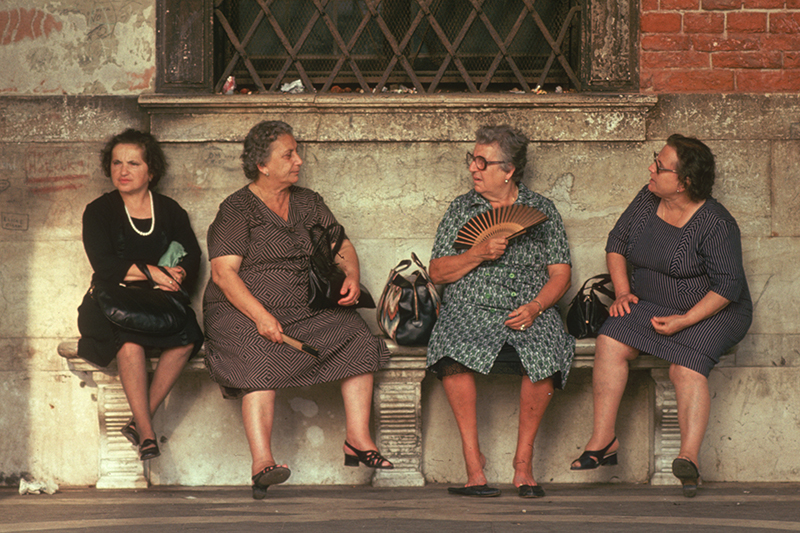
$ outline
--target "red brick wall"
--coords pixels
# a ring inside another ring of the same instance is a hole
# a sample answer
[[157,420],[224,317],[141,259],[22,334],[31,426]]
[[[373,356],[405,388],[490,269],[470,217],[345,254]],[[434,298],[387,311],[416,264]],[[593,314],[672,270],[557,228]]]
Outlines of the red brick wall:
[[752,93],[800,91],[800,0],[641,0],[641,29],[640,86],[643,93],[710,92],[745,92]]

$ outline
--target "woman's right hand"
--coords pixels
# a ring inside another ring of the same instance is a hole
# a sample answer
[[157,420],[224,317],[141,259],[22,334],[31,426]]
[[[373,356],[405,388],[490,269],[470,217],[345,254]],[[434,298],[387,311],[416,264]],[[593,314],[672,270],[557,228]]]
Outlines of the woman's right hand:
[[506,237],[498,236],[486,240],[471,248],[472,252],[483,261],[491,261],[497,259],[503,255],[508,245],[508,240]]
[[278,320],[274,316],[267,312],[265,312],[264,316],[259,318],[255,323],[258,333],[265,338],[276,343],[282,343],[282,327]]
[[625,293],[618,296],[609,308],[609,315],[612,317],[620,317],[631,313],[631,305],[639,302],[638,297],[631,293]]

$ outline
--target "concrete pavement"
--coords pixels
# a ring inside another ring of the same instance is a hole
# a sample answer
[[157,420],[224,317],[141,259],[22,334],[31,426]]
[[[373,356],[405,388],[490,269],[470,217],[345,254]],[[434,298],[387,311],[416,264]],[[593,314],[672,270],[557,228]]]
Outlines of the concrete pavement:
[[800,484],[704,484],[695,499],[684,499],[678,487],[655,487],[644,485],[544,485],[548,495],[540,499],[521,499],[511,485],[498,485],[504,491],[500,498],[480,499],[447,495],[446,485],[429,485],[423,488],[381,489],[364,486],[271,486],[267,500],[253,501],[248,487],[159,487],[135,491],[98,490],[91,488],[61,490],[53,495],[19,495],[14,489],[0,489],[0,533],[37,531],[70,532],[243,532],[258,531],[348,533],[355,531],[456,533],[537,531],[604,532],[618,531],[655,532],[701,531],[705,532],[800,531]]

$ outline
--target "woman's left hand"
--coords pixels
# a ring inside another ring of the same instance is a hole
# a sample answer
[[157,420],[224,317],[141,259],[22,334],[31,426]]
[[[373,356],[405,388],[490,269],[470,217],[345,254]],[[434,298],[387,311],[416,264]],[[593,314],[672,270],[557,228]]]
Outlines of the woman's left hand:
[[674,334],[684,329],[690,325],[686,321],[685,315],[672,315],[664,317],[655,317],[651,318],[651,322],[656,332],[662,335],[669,336]]
[[348,306],[355,305],[358,301],[360,294],[360,287],[359,283],[348,276],[343,283],[341,291],[342,298],[337,302],[341,306]]
[[523,331],[531,327],[534,321],[539,316],[539,307],[537,304],[524,304],[509,314],[509,318],[503,323],[511,329]]

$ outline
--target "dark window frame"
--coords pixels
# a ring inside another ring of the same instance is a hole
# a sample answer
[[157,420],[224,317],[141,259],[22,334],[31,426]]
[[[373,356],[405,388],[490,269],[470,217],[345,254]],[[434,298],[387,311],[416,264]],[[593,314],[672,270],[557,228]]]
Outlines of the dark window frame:
[[[214,0],[156,0],[156,92],[162,94],[209,94],[214,92]],[[580,17],[582,27],[581,46],[580,84],[583,92],[602,91],[635,92],[639,89],[638,68],[638,0],[584,0]]]

